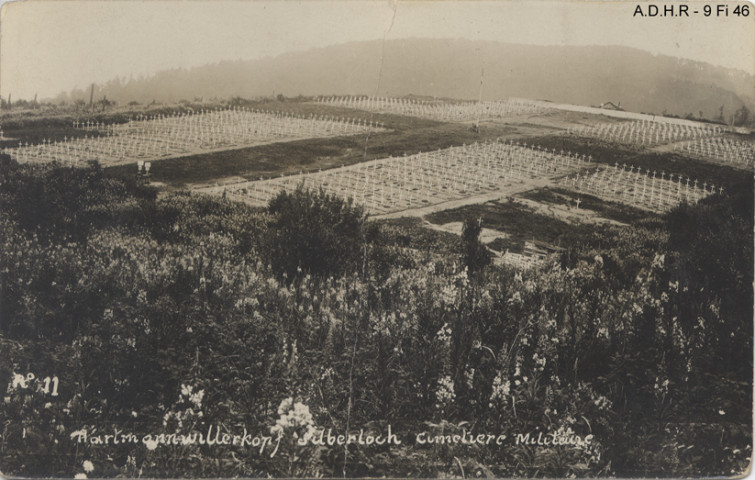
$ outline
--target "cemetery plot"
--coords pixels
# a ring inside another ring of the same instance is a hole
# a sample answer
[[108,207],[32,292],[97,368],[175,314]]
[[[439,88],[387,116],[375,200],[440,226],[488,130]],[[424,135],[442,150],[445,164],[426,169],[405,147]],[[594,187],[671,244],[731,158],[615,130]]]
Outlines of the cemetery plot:
[[463,122],[483,119],[504,118],[518,115],[542,113],[547,109],[527,100],[513,99],[502,101],[470,102],[457,102],[453,103],[420,101],[412,99],[381,97],[350,96],[340,97],[321,97],[316,102],[331,106],[364,110],[377,113],[387,113],[418,117],[447,122]]
[[583,192],[606,200],[624,203],[640,209],[658,212],[666,212],[683,201],[693,204],[709,195],[716,193],[723,193],[724,188],[713,185],[706,182],[701,185],[699,181],[684,177],[678,174],[670,174],[638,168],[615,164],[614,167],[602,168],[597,168],[591,172],[578,173],[573,176],[567,177],[560,181],[561,185],[579,192]]
[[72,139],[54,142],[45,141],[35,145],[25,144],[17,148],[3,150],[20,163],[44,163],[54,161],[74,165],[95,159],[105,166],[179,156],[205,151],[238,148],[264,143],[356,134],[383,131],[382,124],[360,120],[337,118],[323,115],[303,117],[285,113],[260,111],[244,108],[232,108],[221,110],[143,117],[121,124],[107,124],[88,122],[75,122],[74,127],[97,132],[97,136]]
[[272,197],[282,190],[291,191],[301,184],[308,188],[322,189],[329,193],[352,199],[364,206],[369,214],[378,215],[408,210],[499,191],[515,183],[552,178],[574,172],[590,164],[590,158],[569,153],[543,150],[521,144],[497,142],[478,143],[396,158],[386,158],[314,173],[307,173],[213,187],[207,190],[211,193],[223,193],[233,198],[258,206],[266,205]]
[[611,142],[624,144],[650,146],[703,138],[723,133],[722,127],[716,126],[694,126],[664,122],[659,122],[644,120],[610,123],[601,123],[596,125],[575,127],[568,130],[568,134],[581,137],[595,138]]
[[677,145],[675,150],[687,156],[715,163],[727,165],[736,168],[748,170],[752,170],[755,157],[755,146],[750,143],[738,141],[723,137],[718,137],[714,138],[700,138],[682,143]]

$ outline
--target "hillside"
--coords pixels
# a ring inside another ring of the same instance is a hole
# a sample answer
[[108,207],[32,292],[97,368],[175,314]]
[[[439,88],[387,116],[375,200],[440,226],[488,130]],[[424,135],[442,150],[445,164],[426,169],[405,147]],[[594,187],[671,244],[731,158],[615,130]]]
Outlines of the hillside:
[[[403,39],[387,41],[355,42],[252,61],[226,61],[195,68],[162,71],[151,77],[132,79],[115,79],[95,89],[95,97],[125,102],[135,100],[141,102],[173,102],[185,99],[239,96],[246,97],[285,95],[373,94],[399,96],[411,94],[446,97],[476,99],[480,91],[480,75],[484,70],[483,99],[497,99],[511,96],[587,105],[594,105],[612,101],[631,111],[701,116],[710,119],[718,117],[722,105],[726,119],[744,105],[752,111],[755,104],[755,77],[743,72],[673,57],[655,55],[636,49],[614,46],[536,46],[449,39]],[[61,94],[56,100],[88,99],[90,92],[86,89]]]

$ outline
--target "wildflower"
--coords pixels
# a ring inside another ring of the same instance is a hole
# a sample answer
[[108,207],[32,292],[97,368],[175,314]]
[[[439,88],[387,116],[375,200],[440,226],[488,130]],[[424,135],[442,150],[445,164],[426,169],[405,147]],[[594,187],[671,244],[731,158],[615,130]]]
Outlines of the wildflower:
[[441,298],[444,303],[448,305],[453,305],[456,300],[456,296],[457,292],[454,286],[449,285],[442,288],[441,293]]
[[656,254],[654,259],[652,263],[652,267],[655,268],[663,268],[665,261],[665,255],[663,254],[659,254],[661,255]]
[[201,390],[197,392],[192,394],[189,398],[192,403],[198,408],[200,408],[204,394],[204,390]]
[[[288,397],[282,401],[278,409],[278,413],[280,416],[273,427],[269,428],[272,434],[282,435],[285,429],[296,429],[301,427],[305,428],[304,436],[307,437],[311,436],[315,430],[313,418],[308,406],[300,402],[294,403],[292,398]],[[300,435],[294,430],[293,435],[297,439]]]
[[181,387],[181,395],[187,397],[191,395],[193,389],[192,387],[188,385],[182,384]]
[[498,373],[494,379],[493,384],[493,390],[491,394],[490,400],[503,399],[510,394],[510,381],[506,380],[504,383],[502,378],[501,373]]
[[452,333],[451,329],[446,322],[441,328],[440,328],[436,334],[436,337],[439,341],[444,342],[450,340],[451,334]]
[[148,450],[152,451],[156,449],[159,443],[155,440],[150,438],[144,441],[145,445]]
[[85,460],[83,463],[83,470],[84,468],[85,472],[90,473],[94,470],[94,466],[92,462],[88,460]]
[[436,392],[436,396],[438,400],[442,405],[451,401],[455,398],[454,383],[450,376],[448,375],[438,380],[438,388]]
[[612,404],[610,400],[603,396],[597,396],[593,402],[597,408],[601,409],[601,410],[610,408]]
[[599,337],[608,339],[609,337],[609,333],[607,328],[605,327],[601,327],[598,329],[597,336]]

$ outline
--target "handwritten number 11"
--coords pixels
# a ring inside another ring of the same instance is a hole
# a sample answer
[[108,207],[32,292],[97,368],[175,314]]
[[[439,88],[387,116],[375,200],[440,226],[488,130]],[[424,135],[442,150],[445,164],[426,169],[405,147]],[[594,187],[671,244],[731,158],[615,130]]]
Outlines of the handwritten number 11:
[[[46,394],[50,394],[52,396],[58,396],[58,392],[59,380],[57,376],[51,377],[53,378],[47,377],[43,378],[44,386],[41,387],[41,391]],[[52,382],[52,392],[49,390]]]

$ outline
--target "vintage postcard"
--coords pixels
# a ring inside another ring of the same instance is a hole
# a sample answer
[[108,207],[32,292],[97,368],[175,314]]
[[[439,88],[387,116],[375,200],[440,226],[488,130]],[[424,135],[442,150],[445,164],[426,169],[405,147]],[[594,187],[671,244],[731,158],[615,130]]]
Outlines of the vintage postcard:
[[755,7],[748,1],[285,1],[186,1],[23,0],[3,2],[0,20],[0,475],[4,478],[414,478],[743,477],[751,470],[753,435],[753,197],[755,145]]

